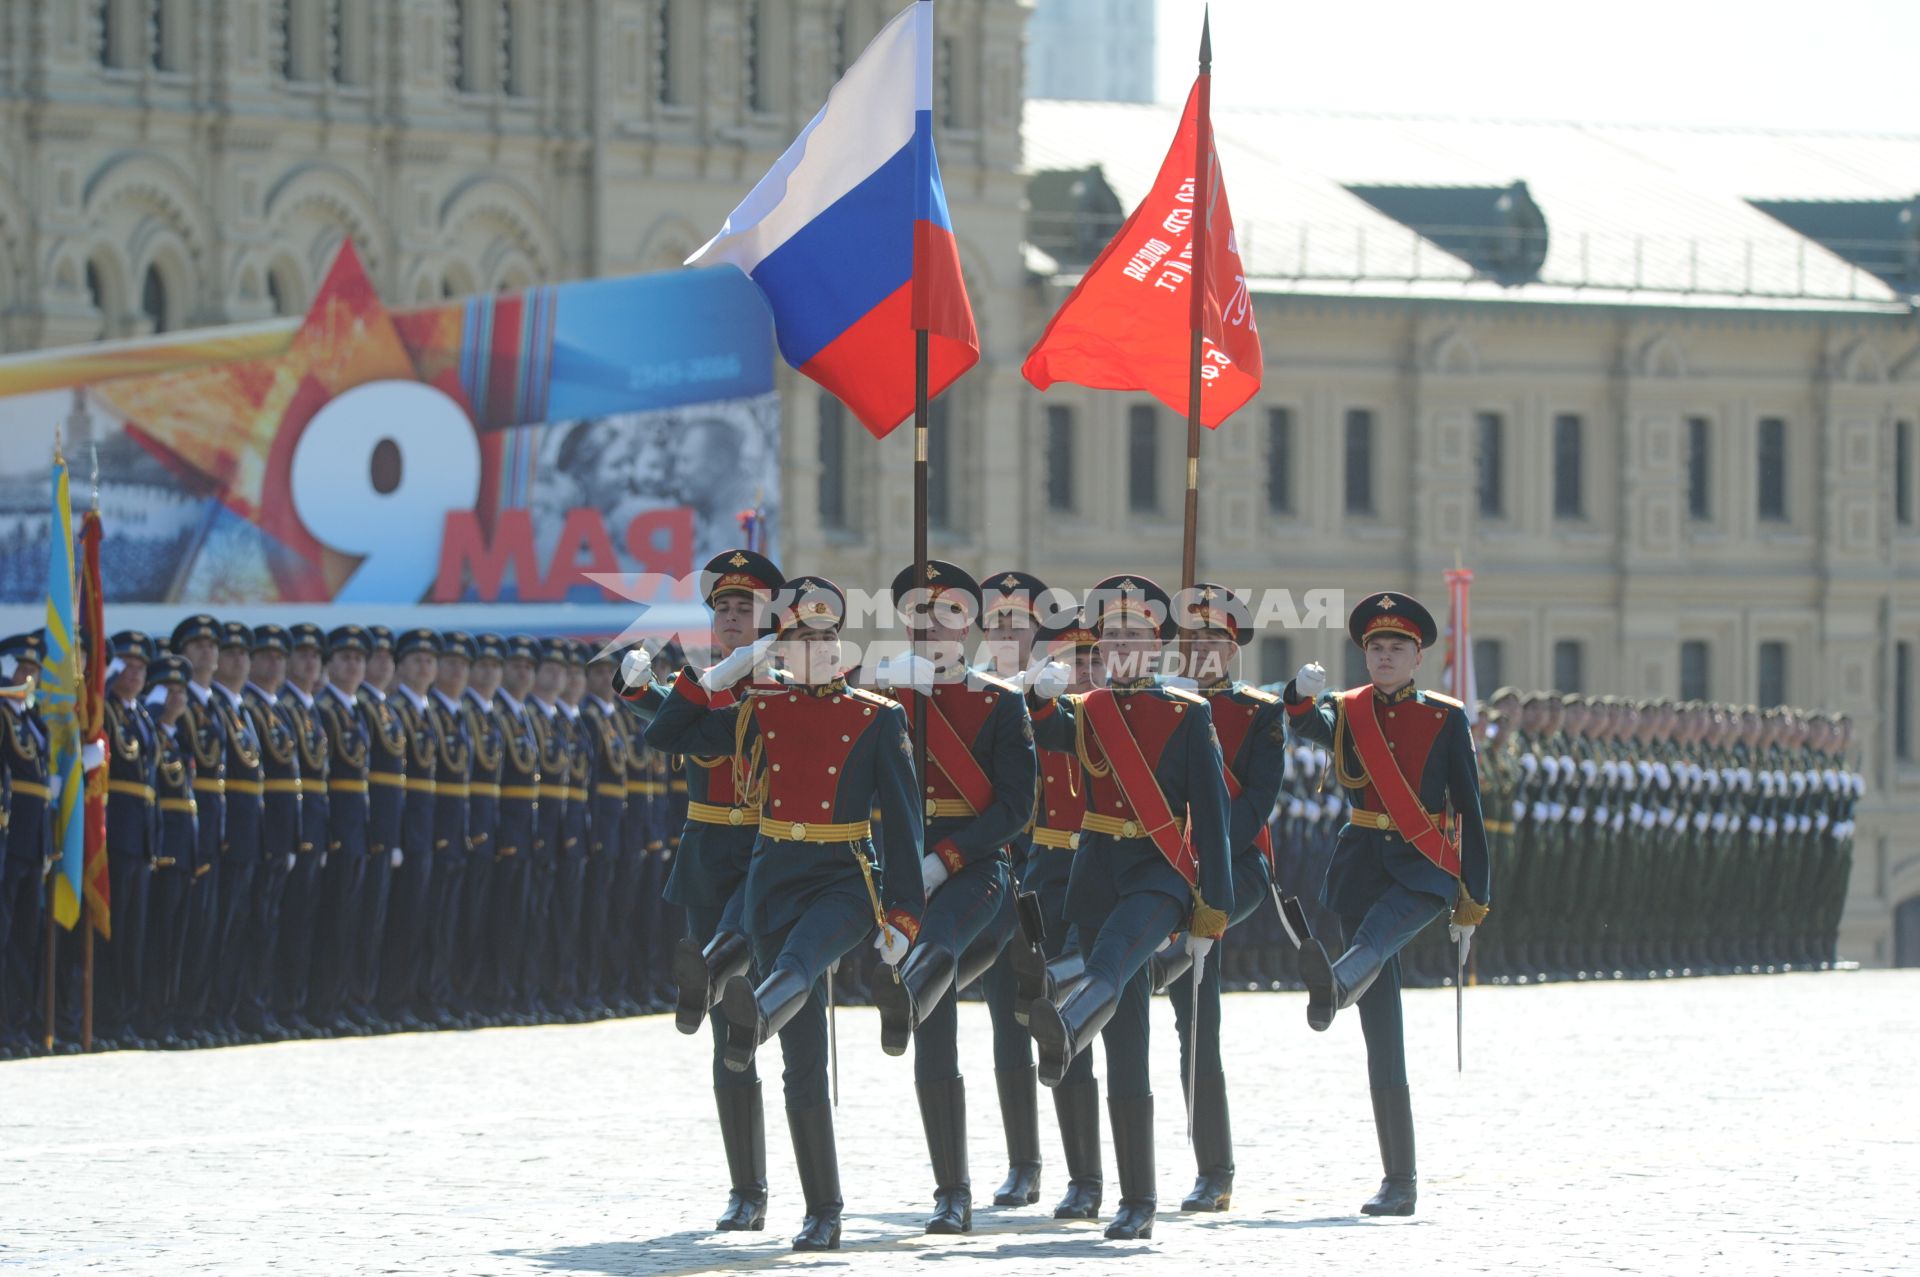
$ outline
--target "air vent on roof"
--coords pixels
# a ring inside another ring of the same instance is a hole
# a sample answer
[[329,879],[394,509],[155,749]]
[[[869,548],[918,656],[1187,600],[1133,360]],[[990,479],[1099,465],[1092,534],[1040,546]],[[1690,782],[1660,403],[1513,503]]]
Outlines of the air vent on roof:
[[1500,284],[1512,286],[1534,281],[1546,259],[1549,233],[1544,215],[1522,180],[1505,187],[1348,185],[1347,190]]
[[1028,183],[1028,241],[1067,268],[1082,268],[1090,264],[1124,223],[1126,214],[1099,165],[1079,170],[1050,170],[1033,174]]
[[1920,197],[1910,201],[1827,201],[1749,200],[1752,205],[1846,261],[1875,276],[1894,289],[1906,293],[1920,293]]

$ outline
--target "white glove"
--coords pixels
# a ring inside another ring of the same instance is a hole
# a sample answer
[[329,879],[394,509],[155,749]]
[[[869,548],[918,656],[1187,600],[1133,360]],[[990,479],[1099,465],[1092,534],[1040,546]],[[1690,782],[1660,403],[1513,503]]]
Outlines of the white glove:
[[1727,825],[1727,814],[1723,812],[1713,812],[1711,819],[1711,825],[1714,832],[1718,833],[1725,832]]
[[1778,833],[1778,823],[1776,819],[1772,817],[1767,817],[1764,823],[1764,833],[1769,837],[1775,837]]
[[1660,789],[1665,790],[1671,787],[1672,781],[1671,773],[1664,763],[1655,763],[1654,768],[1654,777]]
[[911,943],[904,933],[889,923],[877,935],[873,946],[880,954],[883,962],[890,966],[897,966],[906,956]]
[[1695,832],[1705,832],[1709,822],[1709,814],[1703,810],[1693,813],[1692,822]]
[[1472,937],[1476,929],[1476,925],[1462,925],[1449,923],[1448,932],[1450,940],[1458,950],[1463,941],[1470,947]]
[[295,866],[296,858],[295,853],[290,852],[286,854],[286,868],[288,872],[291,872]]
[[949,879],[950,873],[943,859],[937,854],[923,855],[922,861],[924,894],[929,898]]
[[1658,814],[1658,823],[1663,828],[1668,828],[1673,825],[1676,815],[1674,809],[1666,807],[1661,807]]
[[1512,805],[1512,813],[1515,820],[1524,819],[1527,814],[1528,808],[1526,803],[1519,801],[1514,801]]
[[1609,818],[1609,810],[1604,804],[1596,807],[1594,814],[1594,818],[1597,825],[1604,826],[1608,824]]
[[882,660],[876,664],[872,677],[872,686],[884,689],[909,688],[922,692],[930,692],[934,681],[934,667],[929,659],[915,652],[906,652]]
[[390,866],[395,869],[400,868],[404,860],[402,848],[396,847],[391,850],[389,856]]
[[1594,760],[1590,758],[1580,760],[1580,768],[1584,779],[1590,783],[1598,770],[1598,766]]
[[622,659],[619,673],[621,682],[628,687],[639,687],[649,682],[652,675],[652,659],[650,654],[645,648],[634,648],[626,653]]
[[1568,808],[1567,814],[1569,822],[1576,825],[1583,824],[1586,817],[1585,809],[1577,804]]
[[1054,700],[1065,692],[1071,680],[1071,671],[1065,664],[1055,661],[1049,661],[1032,672],[1028,687],[1039,699]]
[[1548,818],[1549,809],[1547,804],[1542,801],[1535,801],[1532,805],[1532,817],[1534,821],[1544,823]]
[[1192,958],[1197,968],[1203,962],[1215,943],[1215,939],[1203,937],[1188,933],[1185,939],[1185,945],[1186,951]]
[[1615,783],[1617,779],[1618,765],[1614,760],[1607,760],[1601,766],[1600,771],[1606,783],[1610,785]]
[[1850,777],[1851,786],[1856,797],[1864,795],[1866,786],[1864,775],[1859,773],[1852,773]]
[[1297,820],[1305,817],[1305,805],[1303,801],[1297,798],[1288,800],[1287,813],[1290,818]]
[[1628,811],[1630,819],[1636,824],[1640,822],[1645,809],[1640,803],[1636,802],[1629,805]]
[[699,681],[701,687],[710,692],[718,691],[731,686],[749,673],[764,657],[776,640],[776,636],[766,634],[748,646],[739,648],[701,674]]
[[1326,687],[1326,672],[1318,662],[1309,662],[1301,666],[1294,677],[1293,684],[1296,695],[1302,700],[1314,700]]
[[1746,826],[1749,833],[1760,833],[1763,827],[1763,823],[1757,814],[1751,814],[1747,817]]
[[1541,759],[1541,764],[1550,783],[1557,781],[1560,771],[1560,765],[1558,759],[1548,754]]
[[1823,810],[1814,812],[1813,821],[1817,828],[1824,832],[1831,821],[1831,819],[1827,812]]
[[1617,832],[1622,829],[1625,819],[1625,814],[1622,812],[1616,812],[1613,817],[1611,825],[1612,831]]
[[1519,763],[1522,770],[1531,776],[1539,770],[1539,761],[1534,754],[1529,753],[1519,756]]
[[1341,811],[1344,804],[1343,798],[1337,795],[1329,794],[1322,799],[1322,807],[1327,815],[1338,815]]
[[1551,816],[1554,821],[1558,822],[1564,819],[1567,809],[1565,805],[1557,802],[1550,805]]
[[63,773],[50,771],[48,777],[49,797],[48,806],[51,810],[57,808],[64,789],[65,777]]
[[83,771],[89,771],[102,765],[106,758],[104,741],[96,739],[84,743],[82,747],[82,757]]
[[1762,792],[1770,797],[1774,791],[1774,778],[1772,772],[1763,770],[1758,777]]

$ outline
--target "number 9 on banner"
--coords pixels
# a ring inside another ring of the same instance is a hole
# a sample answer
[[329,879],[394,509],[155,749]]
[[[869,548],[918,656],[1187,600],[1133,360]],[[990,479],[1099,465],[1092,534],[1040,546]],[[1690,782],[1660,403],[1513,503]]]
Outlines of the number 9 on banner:
[[331,400],[309,421],[293,452],[290,484],[295,513],[315,539],[342,555],[364,558],[334,598],[347,603],[414,603],[426,595],[436,576],[446,513],[472,509],[479,492],[481,457],[476,433],[461,405],[440,390],[416,381],[380,381],[356,387]]

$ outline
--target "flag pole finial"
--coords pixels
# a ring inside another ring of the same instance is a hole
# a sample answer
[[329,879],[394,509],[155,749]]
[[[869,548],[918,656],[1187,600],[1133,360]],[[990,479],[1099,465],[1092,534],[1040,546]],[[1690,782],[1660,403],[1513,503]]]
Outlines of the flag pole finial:
[[1210,73],[1211,57],[1210,30],[1210,5],[1203,9],[1203,25],[1199,55],[1199,72],[1204,75]]

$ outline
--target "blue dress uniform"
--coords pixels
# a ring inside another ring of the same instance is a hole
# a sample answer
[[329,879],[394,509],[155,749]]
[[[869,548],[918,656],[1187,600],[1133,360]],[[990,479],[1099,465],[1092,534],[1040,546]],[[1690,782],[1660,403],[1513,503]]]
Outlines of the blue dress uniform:
[[[1222,754],[1228,765],[1229,817],[1234,902],[1228,926],[1238,925],[1269,898],[1272,870],[1269,821],[1285,771],[1285,717],[1278,697],[1230,677],[1197,689],[1207,700]],[[1198,1172],[1194,1188],[1182,1204],[1183,1211],[1221,1211],[1230,1207],[1234,1172],[1231,1131],[1221,1054],[1221,946],[1215,946],[1201,962],[1197,1036],[1191,1020],[1195,1004],[1192,966],[1167,985],[1180,1038],[1182,1077],[1188,1076],[1189,1052],[1197,1051],[1193,1140]],[[1243,648],[1253,636],[1252,614],[1243,600],[1222,585],[1199,582],[1176,600],[1176,613],[1186,630],[1220,632]]]
[[[3,867],[0,871],[0,1052],[23,1055],[32,1049],[34,1028],[39,1022],[36,973],[39,969],[40,941],[45,924],[47,867],[52,853],[48,741],[46,730],[24,699],[0,696],[0,751],[4,752],[9,797]],[[17,685],[38,677],[45,650],[44,637],[36,632],[12,636],[0,643],[0,655],[12,661],[8,684]]]
[[[718,1007],[720,992],[733,977],[747,973],[752,947],[744,926],[744,893],[761,811],[745,756],[736,756],[730,741],[727,749],[709,756],[689,755],[683,760],[688,787],[687,820],[663,890],[667,900],[685,910],[685,933],[674,950],[673,975],[677,988],[676,1027],[682,1034],[696,1034],[703,1020],[711,1025],[712,1082],[731,1186],[729,1203],[715,1226],[722,1231],[755,1230],[763,1225],[767,1194],[763,1096],[755,1065],[736,1071],[725,1066],[726,1022]],[[740,597],[759,609],[769,608],[786,581],[773,561],[751,550],[734,548],[711,559],[701,574],[702,598],[710,609],[723,597]],[[644,677],[635,685],[618,687],[633,724],[651,723],[666,690]],[[701,693],[705,709],[722,712],[741,703],[752,683],[751,671],[727,688]],[[634,768],[650,768],[652,761],[635,756]],[[638,801],[652,801],[651,780]]]
[[[409,1029],[425,1029],[429,1024],[423,1016],[431,944],[430,895],[439,854],[437,825],[439,816],[436,779],[440,765],[438,742],[430,719],[430,694],[417,693],[396,678],[384,705],[399,724],[404,741],[404,786],[399,839],[400,864],[393,869],[379,976],[380,1015]],[[438,656],[441,645],[437,631],[416,628],[395,636],[396,661],[422,652]]]
[[[407,853],[409,732],[388,694],[364,683],[356,691],[355,705],[367,745],[368,809],[366,823],[365,879],[361,888],[361,911],[357,924],[355,968],[349,1002],[349,1017],[364,1033],[387,1029],[387,1019],[376,1009],[389,980],[398,981],[400,976],[386,974],[388,922],[399,869],[404,866]],[[366,637],[371,648],[392,644],[392,638],[369,629]],[[416,834],[422,821],[420,804],[414,803],[413,821]],[[424,819],[430,824],[430,805]]]
[[[1002,914],[1010,896],[1008,843],[1019,837],[1033,814],[1036,768],[1032,728],[1021,691],[995,677],[963,669],[960,679],[934,682],[929,692],[903,688],[893,693],[913,722],[927,718],[927,764],[921,782],[926,816],[925,845],[937,864],[922,867],[930,892],[920,932],[895,981],[882,979],[872,990],[881,1018],[883,1051],[901,1055],[910,1033],[915,1045],[916,1089],[936,1183],[935,1212],[925,1227],[930,1234],[970,1232],[972,1222],[964,1079],[959,1072],[955,989],[990,965],[996,949],[988,945],[974,972],[960,973],[961,958]],[[933,559],[926,564],[926,609],[959,606],[968,618],[980,615],[981,589],[972,577],[954,564]],[[915,570],[909,567],[891,583],[897,610],[916,628],[922,601],[913,598]]]
[[[576,725],[591,756],[587,871],[582,924],[582,991],[590,1014],[604,1016],[616,1013],[622,996],[612,955],[625,949],[635,922],[631,915],[613,911],[626,859],[625,825],[629,753],[626,718],[613,703],[588,694],[581,701]],[[594,664],[612,664],[612,655],[599,653],[589,657]]]
[[[1065,996],[1033,1003],[1028,1022],[1040,1050],[1040,1081],[1051,1086],[1069,1080],[1068,1067],[1098,1031],[1107,1045],[1109,1111],[1122,1190],[1120,1209],[1105,1234],[1112,1239],[1150,1238],[1157,1203],[1152,1134],[1153,1099],[1147,1065],[1149,958],[1171,933],[1185,927],[1198,937],[1218,938],[1233,906],[1227,794],[1207,700],[1142,676],[1077,697],[1063,699],[1034,725],[1041,746],[1075,753],[1082,765],[1089,799],[1068,888],[1066,919],[1081,930],[1086,977]],[[1121,619],[1164,642],[1175,630],[1167,594],[1140,575],[1107,578],[1089,595],[1089,609],[1102,636]],[[1158,828],[1164,837],[1185,835],[1175,846],[1191,860],[1178,870],[1153,837]],[[1118,737],[1102,746],[1101,720],[1118,724]]]
[[666,907],[659,892],[647,892],[654,818],[654,804],[650,774],[654,759],[644,740],[645,722],[633,714],[613,716],[627,743],[628,758],[625,807],[622,816],[619,863],[611,908],[616,919],[632,920],[626,925],[615,927],[606,960],[607,979],[622,1013],[636,1015],[662,1010],[665,1004],[656,992],[654,975],[647,965],[648,947],[654,939],[645,925],[648,917],[658,917]]
[[[282,901],[279,942],[277,946],[275,1015],[294,1036],[309,1037],[318,1031],[307,1016],[317,938],[316,929],[330,840],[329,743],[318,700],[289,682],[280,689],[278,701],[296,738],[301,779],[300,822],[293,865]],[[325,655],[326,634],[311,623],[299,623],[288,629],[291,650],[311,649]]]
[[[250,926],[262,861],[265,778],[263,743],[243,702],[240,689],[215,682],[211,706],[222,720],[226,754],[224,823],[217,894],[219,920],[213,1001],[210,1011],[213,1032],[229,1041],[241,1041],[239,1021],[243,987],[257,960]],[[235,621],[221,625],[220,650],[252,652],[252,629]]]
[[[885,923],[886,952],[899,954],[918,931],[924,900],[920,863],[921,808],[916,799],[905,713],[891,701],[847,685],[841,676],[804,686],[767,683],[725,708],[710,708],[712,691],[685,669],[648,730],[648,742],[662,751],[699,757],[742,756],[762,813],[746,884],[742,917],[764,978],[757,988],[745,974],[732,976],[721,996],[730,1031],[724,1061],[741,1070],[776,1031],[781,1039],[788,1120],[808,1211],[795,1250],[838,1249],[842,1206],[827,1077],[828,1045],[823,977],[831,965]],[[776,610],[780,630],[805,648],[836,641],[846,602],[838,587],[818,576],[787,581]],[[874,865],[870,815],[877,808],[885,821],[884,864]]]
[[[584,895],[588,852],[591,791],[591,752],[579,720],[579,710],[562,692],[556,699],[553,724],[566,749],[568,777],[560,848],[554,859],[554,901],[549,960],[556,1005],[563,1017],[577,1022],[586,1016],[581,1002]],[[584,657],[573,640],[555,639],[549,644],[572,680],[574,669],[584,665]]]
[[194,785],[195,759],[192,744],[182,738],[187,726],[184,712],[169,726],[162,722],[169,687],[179,687],[184,698],[191,671],[183,658],[167,654],[151,663],[148,674],[150,712],[155,726],[155,786],[158,835],[148,902],[138,1029],[142,1037],[162,1047],[179,1048],[189,1027],[179,1016],[179,981],[188,934],[188,908],[198,852],[198,807]]
[[[529,907],[535,868],[541,781],[540,739],[534,731],[534,708],[517,700],[503,688],[495,694],[492,713],[503,739],[499,824],[489,900],[489,984],[496,1004],[520,1023],[531,1023],[537,992],[528,981],[527,956],[530,948]],[[506,659],[538,665],[539,651],[536,641],[518,635],[505,642]]]
[[[460,911],[466,899],[466,876],[473,871],[474,850],[471,811],[474,752],[465,707],[435,687],[428,692],[428,722],[435,743],[433,865],[427,921],[429,940],[424,1000],[434,1022],[441,1027],[470,1026],[457,989],[457,964],[466,922]],[[441,636],[442,659],[452,656],[471,661],[475,650],[469,635],[457,631]]]
[[[1390,691],[1368,686],[1316,700],[1302,698],[1291,681],[1285,695],[1290,728],[1297,737],[1328,749],[1353,809],[1338,838],[1323,887],[1326,905],[1341,917],[1347,950],[1333,963],[1316,940],[1302,947],[1302,977],[1309,991],[1308,1023],[1318,1031],[1327,1027],[1337,1011],[1358,1003],[1367,1048],[1370,1085],[1385,1177],[1380,1192],[1363,1207],[1365,1214],[1412,1215],[1416,1197],[1414,1139],[1405,1065],[1398,952],[1453,904],[1455,923],[1471,926],[1483,918],[1490,900],[1489,864],[1480,807],[1477,768],[1467,717],[1458,701],[1417,690],[1410,681]],[[1428,610],[1406,594],[1387,591],[1363,598],[1348,618],[1349,635],[1364,650],[1370,640],[1387,636],[1429,647],[1437,633]],[[1433,827],[1409,835],[1391,812],[1403,793]],[[1374,761],[1390,760],[1400,775],[1386,776],[1362,761],[1371,740],[1381,744]],[[1363,710],[1371,720],[1354,725]]]
[[[137,1025],[144,992],[147,915],[160,831],[154,786],[158,752],[158,731],[140,701],[126,702],[111,689],[111,676],[104,714],[107,739],[106,849],[108,853],[112,935],[99,943],[105,951],[96,955],[99,995],[96,999],[96,1037],[133,1048],[148,1045],[138,1036]],[[153,644],[146,634],[124,630],[109,639],[115,660],[125,666],[138,665],[143,672],[152,664]]]
[[[483,981],[490,955],[489,906],[499,843],[504,739],[491,701],[469,686],[462,694],[462,714],[471,751],[469,793],[469,850],[458,915],[459,925],[454,951],[453,980],[456,1013],[481,1023],[494,1024],[504,1008]],[[504,662],[505,641],[498,635],[485,632],[472,639],[473,661]]]
[[[284,902],[302,839],[302,809],[305,783],[301,769],[299,724],[281,701],[278,687],[270,691],[250,681],[242,691],[242,706],[259,741],[264,772],[260,861],[248,930],[248,968],[241,973],[240,1021],[246,1031],[277,1041],[290,1034],[275,1014]],[[283,626],[262,624],[253,631],[253,652],[291,653],[291,638]]]
[[[366,1031],[349,1014],[358,998],[371,899],[367,883],[371,858],[371,744],[366,722],[361,715],[355,693],[330,680],[315,698],[328,744],[328,827],[310,985],[308,1018],[318,1026],[339,1031]],[[366,657],[371,641],[363,627],[348,625],[330,630],[327,639],[329,661]]]
[[[219,880],[221,875],[226,821],[227,720],[216,701],[221,695],[209,685],[190,680],[187,686],[189,701],[178,729],[194,757],[193,780],[197,803],[197,845],[188,899],[177,1005],[181,1030],[203,1045],[225,1040],[207,1024],[220,937]],[[195,614],[177,625],[169,643],[175,653],[184,656],[188,645],[207,640],[220,643],[220,624],[207,614]]]
[[[531,1003],[529,1010],[536,1019],[546,1021],[558,1018],[553,996],[556,982],[553,958],[558,872],[567,829],[571,758],[569,737],[557,721],[562,717],[556,704],[531,695],[526,709],[537,746],[539,764],[538,805],[535,814],[532,864],[529,868],[525,919],[526,950],[523,978]],[[545,643],[541,648],[541,663],[564,664]]]

